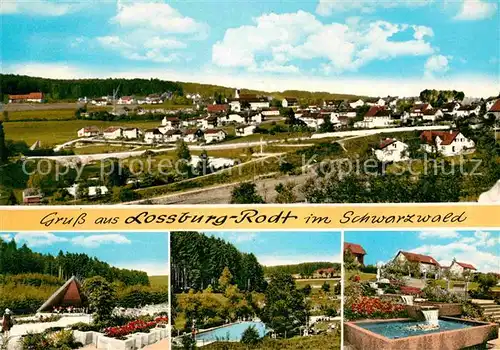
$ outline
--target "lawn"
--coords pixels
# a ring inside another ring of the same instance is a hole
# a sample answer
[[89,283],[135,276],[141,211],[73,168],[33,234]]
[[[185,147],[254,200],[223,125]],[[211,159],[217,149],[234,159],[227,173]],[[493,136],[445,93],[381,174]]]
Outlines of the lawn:
[[[277,340],[266,338],[254,349],[265,350],[283,349],[296,350],[316,349],[327,350],[336,350],[341,348],[340,337],[332,332],[330,333],[314,336],[306,337],[295,337],[288,339],[281,339]],[[247,350],[249,346],[236,342],[216,342],[203,347],[203,349],[210,350],[218,350],[222,349],[231,350]]]
[[360,276],[361,281],[377,280],[376,279],[376,274],[371,273],[357,272],[351,271],[347,271],[345,274],[345,280],[348,281],[352,276],[356,275]]
[[23,140],[30,146],[39,139],[43,147],[48,146],[52,146],[69,141],[73,139],[77,138],[77,131],[83,127],[90,126],[96,126],[100,128],[105,128],[111,126],[134,126],[142,128],[151,128],[158,125],[157,121],[112,122],[98,121],[73,120],[69,121],[51,121],[29,122],[8,122],[4,123],[5,134],[6,139],[17,140]]
[[[436,280],[436,283],[441,287],[445,289],[447,289],[448,285],[448,282],[444,280]],[[468,290],[477,290],[479,285],[478,284],[477,282],[469,282],[468,286]],[[452,280],[450,284],[450,288],[454,288],[453,287],[456,282],[459,283],[465,283],[462,281],[454,281]]]
[[89,144],[88,146],[80,147],[74,147],[73,150],[75,154],[82,155],[92,154],[107,153],[122,152],[136,150],[137,146],[126,146],[118,145],[112,144],[114,145],[96,144]]

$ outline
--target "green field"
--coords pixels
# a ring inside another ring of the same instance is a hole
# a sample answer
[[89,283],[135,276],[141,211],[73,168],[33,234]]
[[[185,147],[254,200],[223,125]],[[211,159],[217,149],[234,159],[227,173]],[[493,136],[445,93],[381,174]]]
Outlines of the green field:
[[60,120],[61,119],[75,119],[74,109],[61,109],[57,110],[36,110],[14,111],[8,111],[9,120],[12,121],[32,119]]
[[124,122],[120,121],[116,122],[96,121],[73,120],[69,121],[51,121],[29,122],[8,122],[4,123],[5,135],[5,139],[10,140],[24,141],[30,146],[39,139],[44,147],[51,146],[69,141],[73,139],[77,138],[77,131],[83,127],[90,126],[96,126],[100,128],[106,128],[112,126],[133,126],[141,128],[152,128],[158,126],[159,121],[132,121]]
[[168,286],[169,284],[169,276],[167,275],[159,275],[157,276],[149,276],[149,281],[152,287],[153,286]]

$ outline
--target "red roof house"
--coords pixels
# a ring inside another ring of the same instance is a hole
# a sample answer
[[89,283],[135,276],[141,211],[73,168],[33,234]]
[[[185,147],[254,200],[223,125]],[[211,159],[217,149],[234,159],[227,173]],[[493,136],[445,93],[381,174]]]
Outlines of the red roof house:
[[221,113],[225,112],[229,110],[229,106],[226,104],[217,104],[213,105],[213,104],[211,105],[207,105],[207,112],[210,113]]
[[440,267],[440,265],[435,259],[430,256],[414,253],[404,251],[400,251],[396,257],[397,258],[400,254],[404,256],[409,262],[415,262],[423,264],[434,265],[432,266]]
[[426,130],[428,131],[423,131],[420,136],[421,141],[424,143],[431,144],[429,145],[434,145],[436,137],[438,137],[442,140],[441,145],[450,145],[460,133],[460,131],[432,131]]
[[353,243],[344,242],[344,252],[348,251],[354,256],[356,260],[359,264],[364,265],[364,257],[367,253],[361,245]]

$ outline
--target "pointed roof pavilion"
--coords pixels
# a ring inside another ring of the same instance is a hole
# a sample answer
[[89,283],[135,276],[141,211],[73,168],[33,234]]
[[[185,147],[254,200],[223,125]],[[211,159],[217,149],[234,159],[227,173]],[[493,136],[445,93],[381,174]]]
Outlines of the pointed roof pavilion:
[[68,281],[47,299],[43,305],[36,312],[52,311],[53,307],[64,306],[71,306],[80,307],[82,303],[81,284],[75,276],[72,276]]

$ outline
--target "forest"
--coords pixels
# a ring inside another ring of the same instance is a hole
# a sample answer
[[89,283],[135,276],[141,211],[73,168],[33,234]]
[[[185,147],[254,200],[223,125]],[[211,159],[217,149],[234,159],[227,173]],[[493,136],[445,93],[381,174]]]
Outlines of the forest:
[[182,86],[175,82],[167,81],[156,79],[75,79],[69,80],[53,79],[7,74],[0,74],[0,101],[7,102],[9,94],[26,94],[32,92],[43,92],[46,98],[49,102],[56,101],[74,101],[82,97],[99,97],[112,95],[113,91],[119,87],[118,96],[132,95],[147,96],[145,95],[169,92],[175,95],[182,96],[183,92]]
[[232,279],[239,289],[243,291],[261,291],[265,288],[264,271],[254,255],[240,252],[231,244],[219,238],[210,237],[198,232],[171,232],[171,284],[174,292],[180,292],[192,289],[199,291],[211,286],[214,290],[218,290],[219,278],[226,267],[230,270]]
[[333,268],[338,271],[340,271],[340,264],[336,263],[326,262],[309,262],[307,263],[296,264],[290,265],[268,266],[264,266],[264,272],[266,276],[275,274],[279,272],[292,275],[300,275],[303,277],[311,277],[315,271],[320,269]]
[[34,252],[25,244],[18,248],[16,241],[6,242],[0,238],[0,275],[16,275],[34,273],[52,276],[65,280],[74,275],[81,279],[97,276],[101,276],[110,282],[118,281],[127,286],[140,285],[149,285],[149,280],[146,272],[123,269],[119,269],[86,254],[68,253],[59,252],[57,256]]

